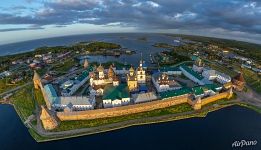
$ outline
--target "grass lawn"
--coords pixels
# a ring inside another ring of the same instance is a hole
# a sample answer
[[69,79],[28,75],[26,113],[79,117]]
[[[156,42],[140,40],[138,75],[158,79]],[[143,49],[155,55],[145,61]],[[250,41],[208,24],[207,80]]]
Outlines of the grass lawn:
[[178,105],[166,108],[154,110],[153,111],[145,112],[134,114],[123,116],[107,118],[95,119],[91,120],[87,120],[69,121],[62,121],[59,127],[53,130],[56,131],[62,131],[75,129],[93,127],[103,125],[120,122],[130,120],[142,118],[157,116],[179,113],[184,112],[191,111],[193,110],[189,104],[182,104]]
[[25,83],[27,82],[25,81],[23,81],[23,80],[16,84],[10,84],[9,79],[7,78],[5,79],[0,79],[0,93],[6,92],[7,91],[16,87],[24,84]]
[[34,89],[34,93],[35,99],[37,102],[39,106],[44,105],[46,105],[43,95],[40,89],[38,90]]
[[33,86],[30,85],[18,91],[11,97],[12,103],[13,103],[16,110],[21,119],[24,121],[31,115],[32,115],[34,110],[35,110],[35,106],[32,97],[32,90]]
[[77,64],[73,59],[69,59],[65,61],[60,63],[59,64],[54,66],[52,70],[54,70],[58,72],[66,72],[70,69],[76,64]]
[[210,63],[210,66],[211,68],[223,73],[224,73],[232,77],[233,77],[238,74],[234,71],[232,70],[231,70],[224,66],[217,65],[212,63],[211,65]]
[[254,90],[260,94],[261,94],[261,76],[254,72],[248,69],[244,68],[243,69],[243,75],[248,85],[254,89]]

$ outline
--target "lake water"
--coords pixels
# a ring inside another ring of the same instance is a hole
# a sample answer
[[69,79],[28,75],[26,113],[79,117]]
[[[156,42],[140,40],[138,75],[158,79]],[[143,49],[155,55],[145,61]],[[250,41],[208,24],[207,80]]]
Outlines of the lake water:
[[35,142],[31,137],[27,129],[23,124],[17,115],[13,107],[9,105],[0,105],[0,150],[14,150],[18,149],[23,150],[50,150],[57,149],[66,150],[79,149],[94,150],[111,149],[118,150],[116,149],[132,150],[136,149],[151,150],[194,150],[198,149],[215,150],[224,150],[237,149],[232,147],[232,143],[237,140],[256,140],[259,142],[254,146],[243,147],[242,149],[261,150],[261,115],[251,110],[238,106],[234,106],[210,113],[204,118],[193,118],[165,123],[135,126],[109,132],[75,138],[49,142],[41,143]]
[[[13,54],[17,53],[21,53],[27,51],[31,51],[38,47],[47,46],[54,46],[69,45],[74,44],[78,42],[89,41],[99,41],[110,42],[120,44],[123,48],[127,48],[131,50],[135,50],[137,54],[129,55],[121,55],[120,57],[106,56],[92,56],[90,59],[91,63],[93,61],[101,62],[101,63],[109,61],[116,61],[125,62],[137,66],[139,62],[142,53],[143,59],[148,66],[150,66],[150,53],[151,54],[165,50],[162,48],[157,48],[152,46],[153,44],[161,42],[170,44],[176,46],[180,44],[180,43],[173,41],[174,38],[160,34],[145,34],[137,33],[139,34],[131,33],[127,33],[125,34],[104,34],[82,35],[72,36],[60,37],[44,39],[30,41],[11,44],[4,45],[0,45],[0,56]],[[142,37],[147,37],[146,41],[138,39]]]

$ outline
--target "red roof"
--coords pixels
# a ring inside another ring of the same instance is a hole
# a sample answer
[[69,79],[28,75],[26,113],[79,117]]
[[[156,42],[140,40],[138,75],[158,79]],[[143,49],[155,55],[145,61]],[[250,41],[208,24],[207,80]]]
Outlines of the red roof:
[[243,75],[243,73],[241,71],[239,74],[234,77],[234,79],[241,82],[245,82]]

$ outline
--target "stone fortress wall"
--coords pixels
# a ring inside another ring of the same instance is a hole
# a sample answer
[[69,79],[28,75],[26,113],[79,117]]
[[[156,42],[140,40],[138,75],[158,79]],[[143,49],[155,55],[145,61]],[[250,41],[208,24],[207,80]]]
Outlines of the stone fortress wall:
[[130,105],[118,107],[104,109],[100,109],[84,111],[64,112],[57,112],[57,116],[61,121],[74,120],[85,120],[103,118],[110,117],[114,117],[131,114],[136,113],[144,112],[162,108],[168,107],[184,103],[187,103],[188,97],[189,96],[184,96],[180,97],[166,100],[158,100],[150,102],[142,103],[140,104]]
[[36,90],[40,89],[43,95],[43,97],[45,101],[46,105],[49,110],[51,110],[51,105],[48,99],[48,97],[46,93],[40,78],[38,74],[35,72],[34,75],[33,79],[34,87]]
[[228,99],[232,97],[232,93],[231,96],[228,90],[227,92],[220,93],[212,96],[211,97],[207,97],[207,98],[201,100],[201,106],[203,106],[207,104],[211,103],[224,98],[228,98]]
[[200,109],[202,108],[200,107],[205,105],[223,98],[231,98],[232,94],[232,89],[225,92],[217,94],[213,96],[203,99],[192,101],[189,97],[191,96],[187,95],[181,96],[164,100],[158,100],[139,104],[123,106],[119,107],[103,109],[90,110],[86,111],[70,112],[57,112],[57,116],[61,121],[80,120],[86,120],[102,118],[110,117],[114,117],[144,112],[168,107],[180,104],[187,103],[191,105],[195,110]]
[[[62,121],[77,120],[86,120],[102,118],[110,117],[114,117],[143,112],[164,108],[180,104],[187,103],[191,105],[195,110],[201,109],[201,107],[212,102],[225,98],[231,98],[233,94],[232,88],[230,88],[230,89],[222,93],[217,94],[203,99],[199,99],[192,101],[190,98],[191,96],[187,94],[187,95],[180,96],[172,98],[161,100],[157,100],[155,101],[138,104],[111,108],[103,109],[99,109],[82,111],[66,112],[57,112],[56,114],[58,118]],[[40,89],[42,93],[48,109],[51,110],[51,105],[49,101],[39,75],[35,73],[34,80],[33,79],[35,89]]]

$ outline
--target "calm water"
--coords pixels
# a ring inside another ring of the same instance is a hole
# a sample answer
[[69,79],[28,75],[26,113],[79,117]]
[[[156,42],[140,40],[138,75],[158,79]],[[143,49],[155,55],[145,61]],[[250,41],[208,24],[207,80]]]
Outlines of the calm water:
[[[132,33],[132,34],[128,33],[126,34],[104,34],[84,35],[70,36],[53,38],[43,39],[30,41],[11,44],[4,45],[0,45],[0,55],[6,55],[24,52],[33,50],[38,47],[47,46],[69,45],[73,44],[77,42],[86,41],[102,41],[115,43],[120,44],[124,48],[126,48],[137,51],[135,55],[128,56],[124,55],[117,58],[115,57],[108,57],[110,56],[105,57],[103,56],[91,57],[91,61],[95,61],[104,62],[114,60],[125,62],[135,65],[137,65],[139,61],[140,57],[140,53],[142,52],[143,58],[149,66],[150,62],[150,54],[164,50],[161,48],[156,48],[152,46],[154,44],[158,42],[162,42],[174,45],[179,45],[179,43],[174,42],[173,38],[164,35],[158,34],[146,34],[136,33],[138,34]],[[137,39],[141,37],[145,37],[148,39],[145,41],[139,40]]]
[[0,150],[13,150],[17,149],[30,150],[45,150],[60,149],[64,150],[79,149],[101,150],[102,149],[117,149],[132,150],[136,149],[167,150],[177,150],[187,149],[192,150],[196,149],[219,150],[227,150],[232,149],[231,144],[236,140],[257,140],[258,144],[255,146],[243,147],[243,149],[261,150],[261,115],[251,110],[238,106],[234,106],[210,113],[206,118],[195,118],[165,123],[155,124],[131,127],[110,132],[87,136],[57,141],[42,143],[35,142],[28,133],[27,129],[20,120],[12,106],[6,105],[0,105],[0,126],[1,130],[0,135]]

